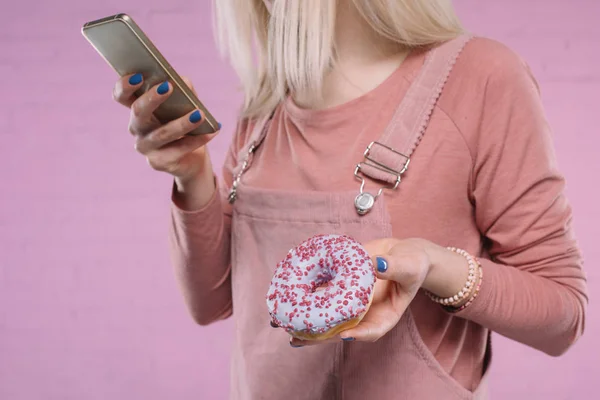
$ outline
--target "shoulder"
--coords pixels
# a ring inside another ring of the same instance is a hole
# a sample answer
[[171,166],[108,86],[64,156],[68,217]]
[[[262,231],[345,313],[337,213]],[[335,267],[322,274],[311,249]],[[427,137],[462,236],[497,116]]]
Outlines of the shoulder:
[[476,157],[477,149],[481,148],[482,143],[497,143],[506,139],[507,135],[519,134],[523,135],[522,129],[514,126],[517,121],[524,126],[542,126],[544,115],[539,89],[536,81],[523,57],[504,44],[491,39],[477,37],[469,41],[457,59],[445,85],[436,107],[452,121],[470,149],[472,157]]
[[516,78],[524,79],[532,79],[530,68],[521,55],[506,45],[502,43],[492,39],[481,37],[475,37],[469,41],[459,56],[454,67],[451,75],[449,81],[455,78],[468,79],[474,83],[483,85],[492,83],[503,82],[509,83]]
[[520,54],[504,44],[488,38],[476,37],[469,41],[459,56],[449,76],[438,103],[438,107],[451,118],[463,133],[470,128],[478,125],[464,124],[468,121],[475,122],[493,108],[498,113],[507,112],[516,105],[523,103],[534,103],[539,101],[539,89],[536,81],[528,65]]
[[537,82],[524,58],[508,46],[495,40],[481,37],[475,37],[468,42],[456,61],[448,79],[440,100],[440,106],[450,113],[457,99],[470,104],[471,108],[475,110],[487,104],[503,101],[510,97],[539,96],[539,88]]

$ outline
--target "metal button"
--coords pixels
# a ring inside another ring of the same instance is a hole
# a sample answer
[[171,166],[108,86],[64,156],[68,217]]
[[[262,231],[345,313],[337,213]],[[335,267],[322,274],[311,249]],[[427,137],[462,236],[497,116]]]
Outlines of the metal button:
[[374,205],[375,201],[375,197],[371,194],[366,192],[363,192],[356,196],[354,203],[358,214],[363,215],[367,214],[371,210]]

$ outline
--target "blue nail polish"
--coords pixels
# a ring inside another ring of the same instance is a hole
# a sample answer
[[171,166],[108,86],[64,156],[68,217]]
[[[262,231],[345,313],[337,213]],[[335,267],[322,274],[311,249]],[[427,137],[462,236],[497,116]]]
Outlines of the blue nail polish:
[[200,121],[202,117],[202,116],[199,110],[195,110],[189,117],[189,121],[192,123],[196,123]]
[[222,126],[222,125],[219,121],[218,125],[218,129],[221,130]]
[[388,264],[386,260],[383,258],[379,257],[378,256],[376,260],[377,262],[377,268],[378,272],[383,273],[385,273],[386,272],[388,268]]
[[143,78],[142,74],[140,73],[136,73],[129,78],[129,84],[133,86],[135,86],[141,83]]
[[356,339],[352,337],[345,337],[347,338],[342,338],[343,341],[353,341]]
[[167,81],[165,81],[160,85],[158,86],[157,91],[158,94],[162,95],[168,92],[169,90],[169,85]]

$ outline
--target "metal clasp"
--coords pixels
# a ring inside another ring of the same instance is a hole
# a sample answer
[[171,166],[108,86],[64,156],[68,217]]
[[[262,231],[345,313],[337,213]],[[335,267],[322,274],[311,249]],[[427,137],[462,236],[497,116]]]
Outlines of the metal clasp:
[[[382,194],[385,189],[395,190],[399,185],[401,181],[401,175],[407,171],[410,161],[409,157],[397,151],[390,147],[375,141],[370,143],[364,153],[365,161],[358,163],[355,168],[354,175],[357,179],[361,181],[360,191],[355,200],[355,206],[359,215],[365,215],[371,210],[377,198]],[[362,166],[369,166],[390,174],[394,175],[396,178],[393,184],[389,186],[384,186],[380,187],[376,195],[364,191],[366,180],[360,174]],[[405,159],[400,170],[395,170],[390,167],[379,162],[371,157],[371,151],[374,146],[379,146]]]
[[257,146],[256,142],[252,142],[252,143],[249,147],[245,158],[238,173],[236,175],[233,181],[231,189],[229,193],[228,200],[230,204],[233,204],[237,198],[237,190],[239,185],[241,181],[242,176],[246,170],[250,162],[251,157],[255,150]]

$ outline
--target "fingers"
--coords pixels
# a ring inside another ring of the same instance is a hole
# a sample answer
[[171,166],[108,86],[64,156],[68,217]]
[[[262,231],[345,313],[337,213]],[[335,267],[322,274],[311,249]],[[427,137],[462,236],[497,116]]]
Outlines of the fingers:
[[296,348],[308,346],[312,346],[319,345],[337,343],[341,341],[340,337],[335,337],[325,340],[303,340],[295,338],[291,337],[293,338],[290,338],[290,346]]
[[118,80],[113,89],[113,99],[119,103],[129,108],[136,98],[135,93],[141,86],[143,82],[143,78],[142,74],[138,73],[125,76]]
[[410,296],[403,294],[399,294],[387,298],[385,303],[372,307],[359,324],[354,327],[340,333],[341,340],[354,340],[364,342],[374,342],[382,338],[396,326],[406,311],[410,304],[411,300]]
[[[138,73],[125,76],[118,80],[113,89],[113,98],[119,103],[131,109],[131,113],[129,127],[129,131],[135,135],[143,135],[148,133],[154,129],[159,124],[153,116],[153,114],[156,110],[172,93],[172,85],[167,81],[161,83],[154,86],[138,97],[134,94],[142,87],[144,79],[141,73]],[[190,85],[189,80],[185,81]]]
[[388,324],[383,325],[374,323],[369,321],[361,321],[361,323],[355,327],[346,331],[342,332],[340,335],[341,339],[345,341],[359,341],[374,342],[382,337],[391,329],[395,326],[395,322],[392,326],[387,326]]
[[145,93],[134,101],[130,106],[131,110],[130,124],[129,129],[132,134],[137,135],[143,135],[148,133],[155,128],[158,122],[153,116],[153,114],[156,110],[172,93],[172,85],[167,81],[152,87]]
[[202,123],[204,119],[199,110],[195,110],[184,116],[159,126],[148,134],[138,134],[135,149],[142,154],[147,155],[151,152],[168,145],[175,150],[184,151],[193,151],[197,146],[201,146],[207,143],[215,134],[194,136],[195,140],[187,140],[193,137],[183,137]]

